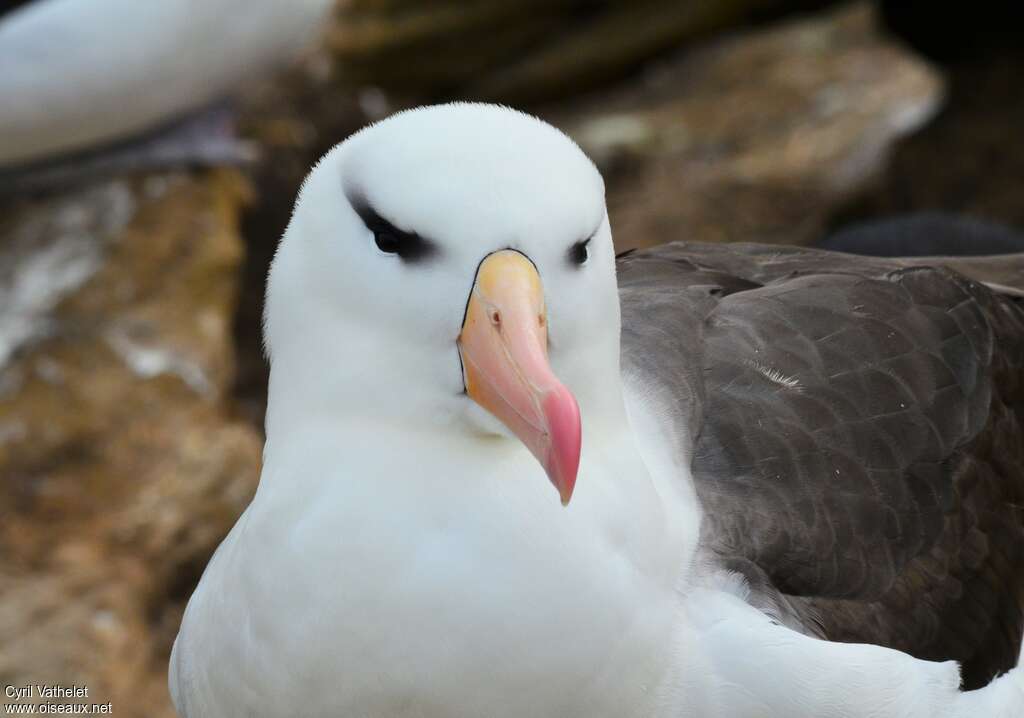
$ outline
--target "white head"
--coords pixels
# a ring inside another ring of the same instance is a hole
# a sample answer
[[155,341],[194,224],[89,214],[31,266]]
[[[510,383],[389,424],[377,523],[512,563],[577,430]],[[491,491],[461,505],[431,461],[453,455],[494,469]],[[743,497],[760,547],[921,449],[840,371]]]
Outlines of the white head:
[[269,437],[308,418],[345,415],[358,420],[463,433],[469,441],[497,433],[527,444],[567,501],[577,472],[573,457],[574,395],[588,433],[602,421],[622,420],[619,374],[619,311],[612,244],[600,175],[588,158],[563,133],[533,117],[499,106],[459,103],[405,111],[356,133],[327,154],[307,177],[271,270],[267,293],[266,337],[272,368],[267,426]]

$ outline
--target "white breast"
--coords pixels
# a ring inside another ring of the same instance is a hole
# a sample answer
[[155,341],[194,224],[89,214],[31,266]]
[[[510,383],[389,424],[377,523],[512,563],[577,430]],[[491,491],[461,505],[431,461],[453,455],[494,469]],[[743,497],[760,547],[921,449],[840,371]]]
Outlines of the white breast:
[[[326,482],[309,444],[292,452],[271,455],[256,499],[211,564],[189,606],[173,660],[176,703],[186,716],[284,715],[302,700],[302,715],[428,716],[650,716],[665,674],[679,601],[674,589],[692,551],[676,518],[668,515],[637,455],[625,440],[586,453],[576,495],[568,509],[561,507],[531,456],[517,444],[454,447],[408,436],[396,445],[370,437],[350,444],[372,458],[373,476],[354,477],[339,471]],[[452,466],[489,466],[489,473],[453,475]],[[337,434],[329,435],[322,446],[337,445]]]

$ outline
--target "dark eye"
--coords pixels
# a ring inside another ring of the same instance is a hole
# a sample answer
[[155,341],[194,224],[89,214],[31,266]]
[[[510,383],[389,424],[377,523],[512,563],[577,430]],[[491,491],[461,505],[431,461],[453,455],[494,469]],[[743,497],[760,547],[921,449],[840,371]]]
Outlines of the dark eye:
[[366,201],[355,201],[353,207],[366,226],[373,234],[375,243],[378,249],[387,254],[394,254],[406,261],[416,261],[424,259],[435,253],[437,249],[435,245],[414,232],[401,230],[385,219]]
[[374,236],[377,247],[383,252],[390,254],[398,254],[400,250],[400,242],[399,238],[387,230],[381,231],[374,231]]
[[591,238],[577,242],[569,249],[569,260],[571,264],[578,266],[585,264],[589,257],[589,245]]

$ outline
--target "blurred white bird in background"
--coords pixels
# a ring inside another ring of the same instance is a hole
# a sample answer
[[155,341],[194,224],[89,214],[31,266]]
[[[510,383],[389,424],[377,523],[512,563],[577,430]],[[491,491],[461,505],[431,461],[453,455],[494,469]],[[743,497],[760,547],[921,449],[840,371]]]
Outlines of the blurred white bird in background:
[[[247,80],[267,72],[295,56],[310,39],[332,5],[333,0],[162,0],[156,3],[133,0],[34,0],[15,3],[0,18],[0,173],[117,142],[172,123],[229,95]],[[222,115],[216,115],[213,123],[187,125],[176,137],[188,147],[173,153],[166,140],[152,156],[156,158],[213,159],[226,152],[224,140],[203,144],[204,134],[222,124]]]

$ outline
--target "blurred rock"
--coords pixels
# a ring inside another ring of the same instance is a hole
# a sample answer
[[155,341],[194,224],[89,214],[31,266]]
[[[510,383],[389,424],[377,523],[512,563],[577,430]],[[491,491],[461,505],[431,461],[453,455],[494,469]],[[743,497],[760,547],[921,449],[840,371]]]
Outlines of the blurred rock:
[[824,6],[829,0],[591,0],[582,3],[577,0],[479,0],[470,4],[456,0],[352,0],[341,4],[329,41],[345,73],[356,83],[377,86],[420,101],[452,96],[520,103],[562,97],[618,79],[650,58],[685,43],[731,27],[774,17],[783,12]]
[[0,680],[1,684],[76,683],[90,688],[88,702],[112,703],[115,716],[173,716],[166,688],[166,661],[185,600],[211,553],[251,497],[258,474],[261,444],[256,429],[231,417],[227,406],[234,368],[231,329],[241,251],[238,223],[246,186],[237,174],[224,170],[198,176],[160,175],[134,181],[115,180],[48,199],[22,200],[4,207],[0,219]]
[[870,4],[862,3],[727,38],[671,59],[650,71],[641,80],[567,107],[554,107],[549,117],[575,137],[606,174],[609,208],[618,250],[677,240],[779,242],[805,244],[818,237],[831,214],[885,168],[892,143],[923,125],[942,103],[942,80],[935,71],[880,33]]

